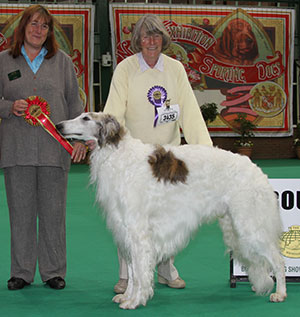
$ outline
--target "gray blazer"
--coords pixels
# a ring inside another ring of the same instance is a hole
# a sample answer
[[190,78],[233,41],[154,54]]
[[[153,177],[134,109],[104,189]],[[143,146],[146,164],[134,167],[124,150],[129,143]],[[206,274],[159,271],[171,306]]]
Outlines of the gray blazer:
[[32,126],[25,121],[23,117],[18,117],[12,114],[11,110],[14,101],[18,99],[27,99],[27,97],[36,95],[42,97],[47,101],[51,108],[50,119],[55,124],[62,120],[71,119],[83,112],[83,105],[79,95],[79,91],[78,84],[74,68],[70,57],[62,51],[60,49],[55,56],[49,59],[45,59],[35,75],[22,55],[14,59],[7,51],[0,52],[0,118],[2,119],[0,125],[0,166],[1,168],[19,165],[26,166],[50,166],[61,167],[67,171],[70,166],[70,156],[66,150],[47,132],[41,127]]

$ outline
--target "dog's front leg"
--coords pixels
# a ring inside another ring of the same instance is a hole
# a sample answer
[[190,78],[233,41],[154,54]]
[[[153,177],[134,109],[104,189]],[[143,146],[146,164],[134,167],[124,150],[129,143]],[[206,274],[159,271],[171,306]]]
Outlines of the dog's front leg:
[[119,294],[113,297],[113,301],[116,303],[121,303],[131,298],[132,297],[133,289],[133,275],[132,266],[131,264],[127,264],[128,276],[128,285],[126,291],[125,290],[124,294]]
[[134,309],[141,305],[146,306],[147,300],[153,296],[153,269],[148,269],[148,268],[144,270],[143,274],[140,274],[139,270],[143,270],[143,266],[141,266],[136,270],[134,265],[129,265],[130,269],[128,269],[133,271],[132,277],[133,278],[129,277],[127,290],[126,291],[119,306],[124,309]]
[[130,253],[131,258],[128,262],[128,277],[129,275],[128,286],[126,292],[121,296],[118,295],[114,297],[113,301],[120,303],[120,308],[127,309],[134,309],[141,305],[146,305],[148,299],[153,296],[153,274],[155,266],[154,259],[154,254],[148,239],[150,235],[146,234],[147,239],[143,239],[139,236],[140,239],[135,239],[133,248]]

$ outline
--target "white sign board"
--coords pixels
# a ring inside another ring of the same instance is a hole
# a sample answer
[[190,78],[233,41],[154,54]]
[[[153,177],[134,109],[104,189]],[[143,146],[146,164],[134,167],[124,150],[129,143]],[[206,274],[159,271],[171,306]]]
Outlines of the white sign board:
[[[300,179],[269,179],[270,183],[273,187],[278,196],[280,207],[280,212],[283,224],[283,234],[280,243],[281,251],[285,261],[285,267],[286,277],[300,277]],[[233,260],[233,267],[232,276],[247,276],[246,267],[243,266],[235,260]]]

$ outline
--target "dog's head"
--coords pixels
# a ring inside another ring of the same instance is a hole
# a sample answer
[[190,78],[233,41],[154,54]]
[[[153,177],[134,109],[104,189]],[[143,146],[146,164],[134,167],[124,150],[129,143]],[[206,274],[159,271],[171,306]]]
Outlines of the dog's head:
[[258,57],[258,47],[256,39],[251,26],[248,22],[242,19],[238,18],[229,22],[227,26],[224,30],[221,36],[217,41],[214,51],[215,56],[222,61],[233,64],[253,64],[254,60]]
[[256,39],[251,26],[249,23],[241,19],[235,19],[229,23],[228,27],[232,37],[233,44],[232,48],[232,52],[233,56],[239,57],[243,60],[245,59],[252,60],[258,56],[258,48]]
[[60,122],[56,126],[57,130],[67,139],[88,140],[96,140],[99,146],[102,147],[109,144],[115,145],[117,146],[122,137],[125,133],[124,129],[119,123],[114,116],[100,112],[86,112],[73,119]]

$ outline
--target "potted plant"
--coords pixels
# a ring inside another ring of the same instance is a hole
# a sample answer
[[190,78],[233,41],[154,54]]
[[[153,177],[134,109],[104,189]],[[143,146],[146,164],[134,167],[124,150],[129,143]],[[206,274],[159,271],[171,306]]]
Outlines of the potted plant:
[[240,135],[239,139],[236,140],[234,144],[235,144],[238,153],[251,157],[253,145],[254,145],[250,138],[254,137],[254,133],[252,131],[257,127],[254,123],[247,119],[247,115],[245,114],[238,114],[238,118],[235,119],[235,129]]
[[213,122],[216,118],[218,114],[218,109],[216,104],[214,103],[204,103],[204,104],[200,106],[200,109],[204,120],[206,124],[206,126],[209,122]]
[[298,123],[295,129],[294,134],[295,137],[293,142],[294,144],[296,154],[297,158],[299,158],[300,160],[300,123]]

